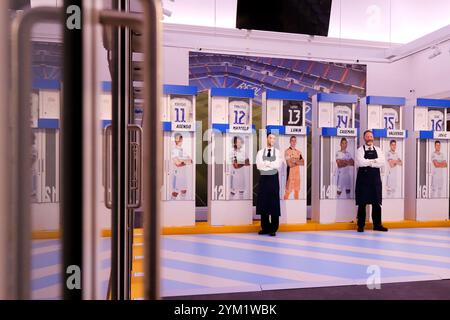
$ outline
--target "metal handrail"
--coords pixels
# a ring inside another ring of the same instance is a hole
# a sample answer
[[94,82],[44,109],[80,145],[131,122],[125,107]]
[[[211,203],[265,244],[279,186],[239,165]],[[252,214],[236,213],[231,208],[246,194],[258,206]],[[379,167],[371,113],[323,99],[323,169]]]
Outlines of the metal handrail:
[[62,12],[61,8],[45,7],[37,7],[25,11],[14,19],[11,30],[12,48],[12,104],[14,135],[13,144],[16,148],[13,153],[13,175],[15,179],[13,195],[13,212],[17,212],[13,225],[16,229],[13,233],[16,245],[14,249],[16,277],[13,281],[17,284],[13,295],[17,299],[30,299],[30,275],[31,251],[30,247],[31,233],[30,201],[29,196],[31,191],[29,177],[31,176],[30,159],[31,139],[29,97],[31,90],[31,48],[30,41],[32,28],[39,22],[57,22],[62,21]]

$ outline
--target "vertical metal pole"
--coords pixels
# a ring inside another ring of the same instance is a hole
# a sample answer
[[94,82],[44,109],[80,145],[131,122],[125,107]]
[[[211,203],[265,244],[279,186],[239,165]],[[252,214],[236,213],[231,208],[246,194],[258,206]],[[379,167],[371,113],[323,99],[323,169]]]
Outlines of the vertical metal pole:
[[[11,299],[11,278],[15,277],[14,273],[15,269],[11,268],[10,259],[6,258],[10,252],[10,231],[12,226],[11,221],[11,200],[10,196],[11,180],[11,165],[10,153],[4,151],[0,153],[0,300]],[[8,9],[8,1],[0,1],[0,65],[7,69],[0,73],[0,150],[10,150],[11,143],[10,138],[10,115],[9,111],[10,107],[8,94],[10,82],[8,78],[9,72],[9,50],[10,46],[9,37],[9,23],[10,19]]]
[[160,254],[159,250],[160,242],[160,191],[162,184],[162,152],[163,142],[160,118],[160,107],[162,97],[160,43],[161,5],[160,0],[142,0],[144,12],[144,28],[142,33],[144,58],[144,104],[143,127],[143,162],[146,166],[143,175],[144,207],[144,287],[144,295],[146,299],[160,299]]
[[[63,269],[64,279],[63,283],[64,291],[64,299],[82,300],[82,289],[70,289],[65,283],[70,275],[66,273],[68,266],[76,266],[82,269],[83,263],[82,255],[83,241],[83,174],[83,58],[83,30],[66,28],[66,18],[70,15],[64,15],[63,21],[63,37],[64,41],[63,54],[63,103],[61,111],[61,128],[62,192],[61,206],[63,243]],[[65,13],[70,6],[75,5],[83,11],[83,0],[65,0],[63,8]]]

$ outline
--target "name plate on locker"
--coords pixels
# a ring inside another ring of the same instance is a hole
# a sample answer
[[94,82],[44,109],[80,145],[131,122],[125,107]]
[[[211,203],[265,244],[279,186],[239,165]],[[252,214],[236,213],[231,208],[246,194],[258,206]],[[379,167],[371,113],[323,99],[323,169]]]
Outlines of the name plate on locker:
[[252,126],[250,125],[231,124],[230,124],[229,128],[229,132],[232,133],[252,133]]
[[171,127],[172,131],[195,131],[195,128],[194,123],[190,122],[182,123],[184,122],[171,122]]
[[357,136],[357,129],[355,128],[337,128],[337,136],[353,136],[353,137]]
[[388,138],[406,138],[406,131],[404,130],[397,130],[389,129],[388,131],[387,129],[386,136]]
[[446,140],[450,139],[450,132],[436,131],[434,131],[433,134],[433,138],[436,139],[445,139],[443,140],[448,139]]
[[285,126],[285,134],[300,135],[306,135],[307,133],[307,127],[303,126]]

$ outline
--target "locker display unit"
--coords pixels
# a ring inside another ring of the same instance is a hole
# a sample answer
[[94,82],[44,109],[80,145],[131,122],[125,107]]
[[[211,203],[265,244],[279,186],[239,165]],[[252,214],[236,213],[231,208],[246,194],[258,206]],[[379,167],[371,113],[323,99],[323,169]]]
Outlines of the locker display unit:
[[380,169],[383,188],[382,195],[382,215],[383,221],[403,221],[405,218],[405,194],[404,190],[405,184],[405,164],[407,160],[405,157],[405,145],[408,132],[405,130],[404,109],[406,102],[405,98],[399,97],[373,96],[369,96],[361,99],[360,108],[360,140],[363,144],[363,134],[366,129],[372,130],[374,138],[374,145],[380,147],[385,157],[385,167]]
[[195,118],[197,87],[192,86],[170,85],[164,85],[163,90],[163,112],[162,117],[164,136],[164,166],[163,185],[161,197],[162,201],[162,226],[195,226],[195,188],[196,166],[196,131]]
[[355,190],[356,171],[355,159],[358,131],[356,124],[355,110],[358,97],[354,95],[320,93],[312,97],[313,126],[312,135],[312,156],[314,163],[312,167],[312,220],[321,223],[348,222],[356,220]]
[[253,159],[255,152],[254,138],[255,132],[252,122],[252,101],[254,97],[254,91],[248,89],[210,88],[209,93],[209,115],[210,145],[208,171],[208,221],[210,225],[248,225],[253,223]]
[[407,161],[406,168],[407,175],[405,180],[406,190],[406,218],[411,220],[424,221],[449,220],[449,169],[448,165],[449,157],[449,143],[450,135],[447,123],[450,100],[429,99],[417,98],[414,104],[414,111],[409,117],[407,123],[412,136],[407,141],[406,154]]
[[291,224],[302,223],[306,223],[307,219],[307,160],[308,151],[307,136],[310,128],[306,126],[306,106],[305,102],[309,99],[308,94],[303,92],[279,91],[265,91],[263,95],[262,127],[266,129],[268,133],[274,133],[277,137],[276,148],[280,150],[284,158],[283,164],[279,171],[280,185],[280,202],[281,212],[280,223]]

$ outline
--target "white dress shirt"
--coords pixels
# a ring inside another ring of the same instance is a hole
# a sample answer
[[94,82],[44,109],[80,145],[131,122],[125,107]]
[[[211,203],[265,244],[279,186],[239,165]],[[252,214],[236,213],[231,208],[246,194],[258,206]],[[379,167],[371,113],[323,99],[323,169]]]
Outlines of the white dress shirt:
[[[357,149],[356,158],[356,166],[359,167],[367,167],[380,168],[384,167],[385,163],[385,158],[384,154],[379,147],[373,145],[371,146],[365,145],[363,146],[362,146]],[[371,148],[375,149],[378,157],[375,159],[365,159],[364,157],[365,153],[364,146],[367,151],[370,147]]]
[[[266,148],[259,150],[256,156],[256,165],[258,170],[263,171],[268,171],[276,169],[277,170],[281,167],[282,161],[283,161],[282,156],[279,150],[273,147],[269,148],[270,147],[266,147]],[[264,161],[263,159],[263,155],[267,156],[270,148],[271,152],[270,155],[275,157],[275,161]]]

